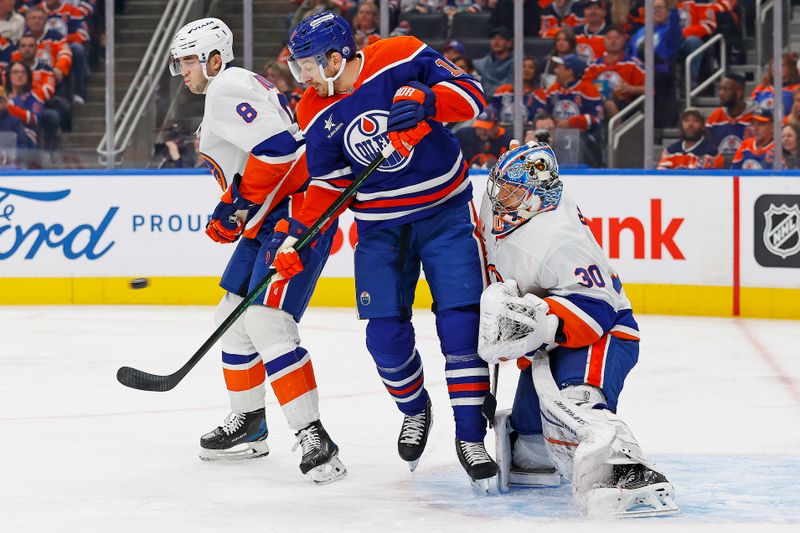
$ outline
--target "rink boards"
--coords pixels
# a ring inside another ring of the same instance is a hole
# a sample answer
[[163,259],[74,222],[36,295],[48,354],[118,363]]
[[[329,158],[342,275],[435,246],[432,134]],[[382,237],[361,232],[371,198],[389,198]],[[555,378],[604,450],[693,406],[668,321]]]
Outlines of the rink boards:
[[[763,172],[735,175],[727,171],[680,173],[604,170],[563,173],[565,188],[576,199],[593,232],[620,275],[637,313],[800,318],[800,174]],[[57,174],[30,172],[0,175],[0,304],[214,304],[223,293],[216,285],[233,245],[217,245],[204,235],[204,226],[220,192],[214,180],[204,171],[117,172],[92,174],[65,171]],[[355,290],[352,275],[353,246],[357,239],[353,217],[348,211],[341,217],[333,251],[311,305],[353,306]],[[475,201],[479,203],[485,188],[486,173],[474,173]],[[418,289],[417,306],[429,307],[431,298],[423,280]],[[147,288],[131,289],[130,279],[148,278]]]

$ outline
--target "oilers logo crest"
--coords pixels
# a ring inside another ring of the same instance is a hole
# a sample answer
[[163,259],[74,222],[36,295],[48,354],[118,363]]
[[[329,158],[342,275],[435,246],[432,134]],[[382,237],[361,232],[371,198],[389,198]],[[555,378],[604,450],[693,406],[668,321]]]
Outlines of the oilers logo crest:
[[571,100],[564,99],[557,101],[556,106],[555,104],[553,115],[558,120],[563,119],[567,119],[574,116],[581,115],[580,111],[579,104]]
[[[390,143],[387,132],[388,111],[380,110],[371,110],[356,116],[347,127],[344,134],[344,143],[345,149],[350,156],[362,165],[367,166],[378,156],[383,148]],[[410,156],[404,158],[395,152],[380,165],[379,170],[385,172],[395,172],[407,166],[413,156],[414,150],[412,147]]]
[[594,62],[595,58],[594,50],[589,44],[583,43],[578,43],[576,49],[576,53],[583,62],[587,64]]
[[746,159],[742,165],[742,169],[749,170],[759,170],[764,169],[762,165],[758,160],[752,159]]
[[732,156],[736,153],[743,139],[735,135],[728,135],[722,139],[718,147],[718,151],[725,156]]
[[618,72],[612,70],[608,70],[601,73],[597,76],[597,79],[607,82],[611,89],[614,90],[618,89],[622,83],[622,79]]

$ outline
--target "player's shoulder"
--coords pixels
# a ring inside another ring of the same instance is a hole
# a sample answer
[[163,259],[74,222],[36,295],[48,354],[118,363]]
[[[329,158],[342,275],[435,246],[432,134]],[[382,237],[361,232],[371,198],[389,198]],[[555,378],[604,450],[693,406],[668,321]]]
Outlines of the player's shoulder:
[[397,36],[380,40],[362,49],[361,53],[364,61],[362,78],[366,79],[385,68],[411,59],[426,47],[425,43],[412,36]]
[[222,98],[254,98],[274,88],[270,82],[262,77],[248,70],[237,67],[228,67],[214,77],[208,86],[206,94],[206,105]]
[[296,119],[301,130],[305,132],[319,113],[337,101],[339,99],[331,98],[324,98],[319,96],[316,90],[312,87],[307,87],[300,98],[295,111]]
[[708,124],[727,118],[727,113],[724,107],[720,106],[712,110],[709,114],[707,118],[707,124]]
[[495,91],[494,95],[496,96],[504,94],[513,93],[513,89],[511,84],[503,84],[505,85],[500,85]]
[[599,98],[601,97],[600,93],[595,85],[591,82],[587,80],[582,80],[576,88],[578,92],[582,93],[585,97],[590,98]]

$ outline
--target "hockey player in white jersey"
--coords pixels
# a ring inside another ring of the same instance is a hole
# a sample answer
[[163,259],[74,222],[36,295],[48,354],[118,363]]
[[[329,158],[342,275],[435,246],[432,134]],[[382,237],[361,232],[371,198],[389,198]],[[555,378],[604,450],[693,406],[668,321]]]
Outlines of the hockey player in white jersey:
[[507,151],[491,171],[480,218],[487,249],[489,268],[496,281],[485,290],[481,300],[479,354],[490,364],[515,359],[521,371],[513,408],[496,415],[497,457],[501,492],[510,485],[557,486],[561,476],[571,480],[578,510],[585,516],[639,516],[677,512],[672,484],[649,464],[628,426],[615,413],[625,378],[638,359],[639,331],[619,277],[607,261],[572,197],[563,191],[555,155],[547,144],[532,142]]
[[[305,143],[284,96],[266,78],[244,69],[233,67],[233,34],[220,19],[207,18],[188,23],[176,33],[171,47],[170,68],[173,75],[181,75],[192,94],[205,94],[205,109],[200,131],[200,151],[224,193],[205,230],[209,237],[220,243],[238,243],[219,284],[227,291],[217,307],[215,319],[219,325],[265,276],[269,266],[263,258],[273,257],[289,231],[287,220],[300,205],[309,178],[305,158]],[[201,438],[201,458],[206,460],[254,458],[268,454],[264,383],[267,376],[291,429],[295,431],[302,453],[300,469],[318,483],[328,483],[346,475],[345,466],[338,460],[338,449],[320,422],[317,387],[310,357],[300,344],[297,326],[327,258],[336,229],[335,223],[317,240],[302,275],[272,282],[222,338],[222,367],[233,411],[221,426]]]

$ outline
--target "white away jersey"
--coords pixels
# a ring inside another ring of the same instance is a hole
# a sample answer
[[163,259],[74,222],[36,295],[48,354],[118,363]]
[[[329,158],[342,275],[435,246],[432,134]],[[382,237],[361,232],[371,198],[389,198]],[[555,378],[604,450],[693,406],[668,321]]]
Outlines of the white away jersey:
[[239,188],[243,196],[254,203],[263,204],[261,210],[248,223],[244,236],[254,236],[268,212],[290,194],[304,189],[308,180],[305,158],[305,142],[284,95],[264,77],[241,68],[229,67],[211,79],[207,87],[204,116],[199,132],[201,155],[222,189],[227,193],[235,174],[243,176]]
[[486,244],[489,269],[494,281],[515,280],[521,292],[534,294],[548,301],[551,312],[563,320],[564,339],[556,339],[559,344],[570,347],[586,346],[594,343],[606,333],[622,338],[639,340],[638,327],[632,315],[631,306],[616,272],[612,269],[571,196],[564,192],[557,208],[551,211],[540,213],[510,233],[498,236],[493,234],[494,216],[488,196],[484,197],[481,210],[481,227]]

